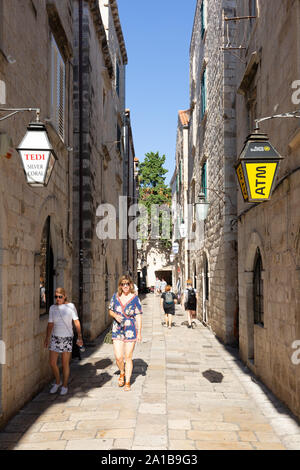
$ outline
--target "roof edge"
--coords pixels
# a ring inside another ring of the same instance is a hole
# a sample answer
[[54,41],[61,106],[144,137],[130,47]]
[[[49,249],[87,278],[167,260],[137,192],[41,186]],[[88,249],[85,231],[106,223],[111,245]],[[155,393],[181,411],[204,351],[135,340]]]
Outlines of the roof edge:
[[123,33],[121,25],[120,19],[117,2],[116,0],[109,0],[109,4],[111,8],[112,15],[116,31],[119,43],[122,56],[123,62],[125,65],[128,63],[128,59],[125,42]]

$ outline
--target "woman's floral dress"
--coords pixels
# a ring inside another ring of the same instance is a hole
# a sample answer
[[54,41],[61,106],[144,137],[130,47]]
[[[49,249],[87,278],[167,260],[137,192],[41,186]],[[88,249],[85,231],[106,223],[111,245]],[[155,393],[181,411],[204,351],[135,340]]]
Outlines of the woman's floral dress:
[[138,296],[135,296],[124,305],[123,305],[116,292],[112,298],[110,302],[109,309],[122,316],[123,318],[121,324],[114,320],[112,328],[112,340],[119,340],[125,342],[135,342],[137,339],[136,316],[143,313],[141,304]]

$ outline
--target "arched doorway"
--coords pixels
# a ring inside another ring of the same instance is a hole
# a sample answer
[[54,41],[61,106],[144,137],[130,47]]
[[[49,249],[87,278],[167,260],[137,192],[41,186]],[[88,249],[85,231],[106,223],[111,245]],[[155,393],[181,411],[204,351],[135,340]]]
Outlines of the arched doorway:
[[264,305],[263,282],[262,275],[263,269],[261,253],[258,247],[257,249],[254,262],[253,279],[253,296],[254,318],[254,323],[257,324],[264,325]]
[[41,238],[40,247],[40,262],[39,291],[40,289],[39,297],[39,301],[40,315],[48,314],[50,306],[53,304],[54,296],[54,260],[53,247],[51,237],[51,218],[52,217],[48,216],[44,225]]
[[208,315],[209,295],[209,268],[208,259],[206,253],[204,253],[203,258],[203,275],[202,280],[203,278],[202,286],[202,290],[203,296],[202,294],[203,310],[203,323],[207,323],[208,319]]

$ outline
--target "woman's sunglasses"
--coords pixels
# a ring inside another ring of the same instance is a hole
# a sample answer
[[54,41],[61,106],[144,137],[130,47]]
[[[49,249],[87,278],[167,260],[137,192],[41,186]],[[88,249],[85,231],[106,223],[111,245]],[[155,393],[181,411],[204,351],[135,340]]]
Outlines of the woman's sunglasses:
[[61,295],[55,295],[55,299],[60,298],[58,299],[63,299],[63,296]]
[[121,283],[121,286],[130,286],[130,283],[128,282],[126,283]]

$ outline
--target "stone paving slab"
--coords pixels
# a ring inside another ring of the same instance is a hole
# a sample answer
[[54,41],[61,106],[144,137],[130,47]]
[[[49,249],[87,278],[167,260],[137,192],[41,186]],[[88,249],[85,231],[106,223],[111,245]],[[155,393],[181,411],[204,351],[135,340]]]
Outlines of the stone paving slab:
[[134,367],[131,392],[126,392],[118,387],[118,372],[113,355],[112,344],[103,344],[103,337],[96,340],[95,347],[87,350],[80,362],[72,361],[68,396],[49,395],[50,384],[19,412],[0,433],[0,449],[23,450],[108,450],[113,449],[160,450],[271,450],[300,449],[300,425],[283,404],[275,398],[269,390],[257,381],[238,359],[236,351],[223,346],[207,328],[197,321],[197,327],[192,330],[183,325],[185,318],[180,306],[176,306],[175,326],[170,331],[162,326],[163,316],[160,311],[159,299],[150,293],[144,302],[143,343],[137,346],[134,355]]

